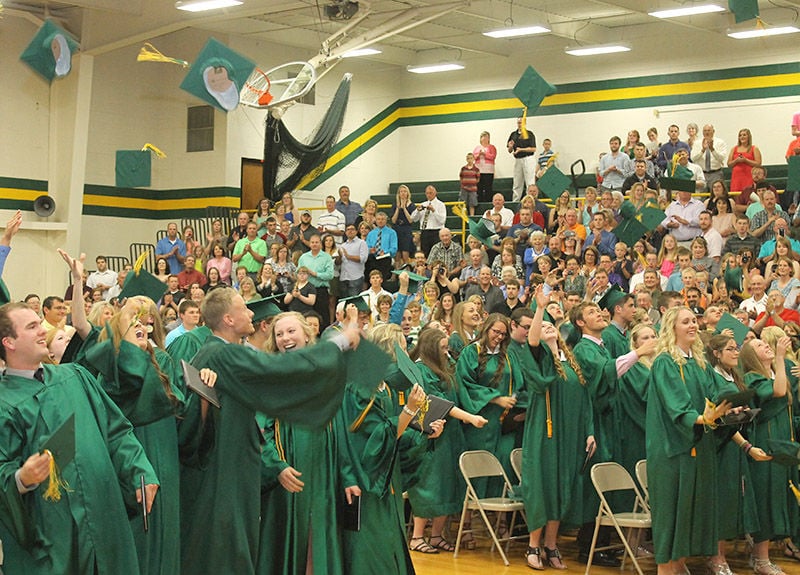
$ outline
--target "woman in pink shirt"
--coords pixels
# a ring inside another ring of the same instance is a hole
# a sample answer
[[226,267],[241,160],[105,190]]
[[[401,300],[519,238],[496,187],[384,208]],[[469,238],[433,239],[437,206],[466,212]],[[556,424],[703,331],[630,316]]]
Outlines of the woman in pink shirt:
[[206,275],[211,267],[215,268],[219,271],[221,280],[225,284],[230,285],[231,283],[232,262],[225,254],[225,250],[221,244],[217,243],[212,248],[212,257],[208,261],[206,265]]
[[480,144],[474,148],[473,154],[475,159],[475,165],[480,169],[480,177],[478,185],[478,202],[490,202],[493,195],[493,183],[495,168],[495,160],[497,155],[497,151],[494,145],[490,144],[490,136],[489,132],[485,131],[480,134]]

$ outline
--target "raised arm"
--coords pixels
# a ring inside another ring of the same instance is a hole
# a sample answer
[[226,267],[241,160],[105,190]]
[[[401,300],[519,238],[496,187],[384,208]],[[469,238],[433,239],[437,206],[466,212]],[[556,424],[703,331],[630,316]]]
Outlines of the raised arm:
[[85,254],[81,253],[79,258],[72,258],[68,253],[58,248],[58,252],[67,264],[71,271],[73,283],[73,296],[71,302],[71,314],[72,324],[79,336],[85,340],[91,331],[91,326],[87,320],[82,296],[83,290],[83,277]]

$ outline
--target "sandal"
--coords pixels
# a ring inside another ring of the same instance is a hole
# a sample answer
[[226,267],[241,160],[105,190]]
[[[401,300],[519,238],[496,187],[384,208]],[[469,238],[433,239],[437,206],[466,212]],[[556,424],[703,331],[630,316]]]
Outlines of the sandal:
[[712,575],[734,575],[730,567],[727,562],[723,562],[719,563],[709,559],[708,565]]
[[552,549],[545,546],[542,547],[545,553],[548,565],[553,568],[559,570],[566,570],[567,568],[562,559],[560,552],[557,547]]
[[786,575],[782,569],[768,559],[762,559],[754,558],[753,563],[753,570],[756,575]]
[[467,550],[475,550],[476,546],[476,542],[471,532],[463,535],[461,541],[461,548]]
[[784,542],[784,556],[788,558],[793,559],[800,561],[800,549],[796,546],[794,544],[790,538],[787,538]]
[[531,568],[535,570],[544,570],[541,558],[541,552],[539,547],[531,547],[529,546],[526,553],[526,559],[527,565]]
[[[455,552],[455,546],[440,535],[441,536],[432,536],[429,541],[430,546],[439,550],[447,552]],[[433,542],[436,541],[436,543]]]
[[[417,552],[424,554],[437,554],[440,552],[428,543],[423,537],[412,537],[409,542],[409,550]],[[415,545],[413,545],[414,540],[419,542]]]

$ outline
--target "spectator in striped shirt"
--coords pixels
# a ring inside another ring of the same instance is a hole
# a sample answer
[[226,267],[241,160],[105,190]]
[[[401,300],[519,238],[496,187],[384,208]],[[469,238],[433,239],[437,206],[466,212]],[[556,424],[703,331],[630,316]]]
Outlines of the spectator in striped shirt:
[[480,170],[475,164],[474,155],[467,152],[466,159],[467,164],[461,168],[459,177],[460,181],[460,193],[459,200],[465,202],[468,207],[470,216],[475,215],[475,208],[478,202],[477,194],[480,177]]

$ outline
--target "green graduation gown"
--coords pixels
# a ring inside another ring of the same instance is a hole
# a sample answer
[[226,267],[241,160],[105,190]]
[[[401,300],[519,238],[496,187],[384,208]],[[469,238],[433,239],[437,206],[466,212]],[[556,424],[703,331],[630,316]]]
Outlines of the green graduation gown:
[[630,342],[627,336],[622,333],[614,324],[609,324],[603,331],[601,335],[602,340],[606,348],[613,359],[615,359],[630,352]]
[[[478,414],[486,418],[488,422],[483,428],[465,427],[464,432],[467,450],[486,450],[494,454],[501,463],[509,477],[514,477],[510,464],[510,454],[513,449],[520,446],[516,442],[516,434],[502,434],[502,419],[505,411],[503,407],[491,402],[494,398],[515,394],[520,395],[524,389],[524,383],[517,373],[508,355],[489,354],[483,372],[478,374],[479,362],[479,344],[476,342],[464,348],[456,364],[456,375],[458,383],[459,405],[467,412]],[[500,484],[489,487],[483,479],[474,482],[479,497],[485,497],[487,493]],[[504,364],[498,381],[493,382],[499,361]]]
[[[466,490],[466,485],[460,472],[458,460],[465,447],[462,423],[449,416],[441,436],[430,442],[429,452],[420,466],[418,480],[412,487],[408,487],[408,497],[414,516],[430,518],[461,513]],[[456,389],[448,386],[431,370],[423,363],[418,361],[417,364],[423,376],[422,385],[427,395],[434,395],[452,401],[458,406],[458,395]]]
[[[60,366],[45,366],[44,383],[22,377],[5,375],[0,382],[3,392],[0,396],[0,484],[2,488],[2,504],[0,508],[0,534],[5,550],[4,568],[8,574],[77,575],[97,574],[120,575],[138,575],[139,567],[127,510],[138,512],[135,496],[142,474],[147,484],[158,482],[140,444],[135,438],[130,424],[88,371],[74,363]],[[18,492],[14,474],[29,456],[43,448],[51,434],[60,428],[71,414],[75,419],[75,456],[61,468],[62,478],[71,486],[71,490],[62,489],[60,501],[45,501],[42,497],[46,484],[24,495]]]
[[182,382],[169,355],[158,348],[155,353],[159,368],[169,379],[171,391],[175,398],[176,404],[168,398],[160,378],[152,363],[148,353],[129,342],[122,340],[118,353],[110,338],[100,342],[90,337],[84,346],[83,361],[98,373],[97,380],[134,427],[134,434],[141,443],[160,480],[161,486],[149,518],[148,531],[144,533],[142,517],[138,514],[132,517],[131,522],[142,574],[180,573],[179,512],[180,493],[177,427],[176,415],[183,407],[183,390],[174,383]]
[[[792,468],[770,462],[758,462],[750,459],[749,463],[755,492],[759,498],[758,512],[759,530],[751,534],[756,542],[781,538],[793,535],[796,531],[798,519],[798,507],[796,499],[787,486],[790,480],[798,485],[797,468]],[[773,388],[774,380],[754,373],[747,373],[744,382],[757,393],[753,403],[762,410],[755,420],[755,429],[750,440],[752,444],[768,450],[768,439],[794,440],[792,428],[791,406],[788,401],[788,394],[781,397],[773,397]]]
[[638,461],[646,458],[645,430],[646,424],[647,392],[647,385],[650,373],[650,368],[641,362],[637,362],[624,374],[619,378],[618,397],[619,430],[624,430],[624,437],[617,436],[618,443],[615,450],[618,454],[617,461],[624,466],[631,476],[635,478],[635,466]]
[[[265,441],[261,456],[262,460],[261,531],[257,571],[258,575],[305,575],[309,540],[312,548],[314,572],[335,575],[342,573],[341,549],[337,527],[337,503],[339,496],[337,448],[332,423],[322,428],[310,429],[258,415],[259,425],[264,429]],[[290,466],[301,473],[300,480],[305,483],[300,493],[289,493],[278,481],[278,474]]]
[[[717,500],[719,537],[726,540],[735,539],[747,533],[753,533],[759,530],[756,498],[751,477],[749,460],[751,459],[730,437],[740,429],[724,426],[717,429],[717,437],[720,444],[718,451],[720,481],[717,488]],[[734,381],[728,379],[719,371],[709,368],[709,372],[712,378],[710,400],[718,402],[720,396],[740,391]],[[743,429],[745,435],[752,435]]]
[[608,350],[586,337],[582,337],[574,347],[573,352],[576,360],[582,371],[591,397],[595,426],[595,437],[597,444],[597,451],[593,459],[594,463],[612,461],[614,456],[613,452],[617,439],[617,393],[618,383],[615,359],[611,355]]
[[686,358],[686,364],[680,367],[669,354],[661,353],[654,361],[649,379],[646,424],[647,465],[655,559],[658,565],[689,556],[716,554],[718,540],[716,503],[717,469],[716,444],[713,433],[704,433],[703,426],[695,425],[695,420],[704,412],[705,398],[709,396],[708,373],[699,367],[693,358]]
[[[416,573],[406,545],[402,494],[404,490],[398,460],[398,451],[414,442],[402,441],[412,434],[422,435],[412,430],[397,440],[397,416],[392,415],[394,408],[388,387],[369,394],[349,383],[335,426],[340,454],[344,487],[355,485],[361,487],[361,531],[343,531],[344,572],[350,575],[400,575]],[[350,426],[363,415],[363,420],[355,431],[350,431]],[[420,458],[424,453],[425,443],[416,442]]]
[[[596,508],[583,509],[583,483],[589,478],[580,473],[586,455],[585,450],[587,437],[593,434],[594,425],[589,394],[568,362],[562,361],[567,380],[562,379],[555,370],[554,359],[550,349],[545,344],[533,349],[526,345],[517,357],[528,388],[529,401],[524,430],[522,466],[522,491],[529,531],[545,526],[546,521],[555,520],[575,525],[581,525],[596,514]],[[552,436],[548,436],[547,415],[548,392],[552,425]]]
[[291,357],[266,354],[210,336],[193,358],[192,364],[199,369],[206,367],[218,372],[216,387],[222,408],[210,407],[204,424],[195,430],[200,440],[188,444],[199,446],[199,452],[190,458],[194,466],[184,465],[181,471],[181,520],[182,572],[188,575],[200,573],[235,573],[239,575],[252,575],[255,571],[259,533],[261,466],[261,434],[255,420],[256,410],[291,422],[301,422],[319,428],[332,418],[341,402],[346,372],[344,356],[333,343],[325,342],[292,352]]

